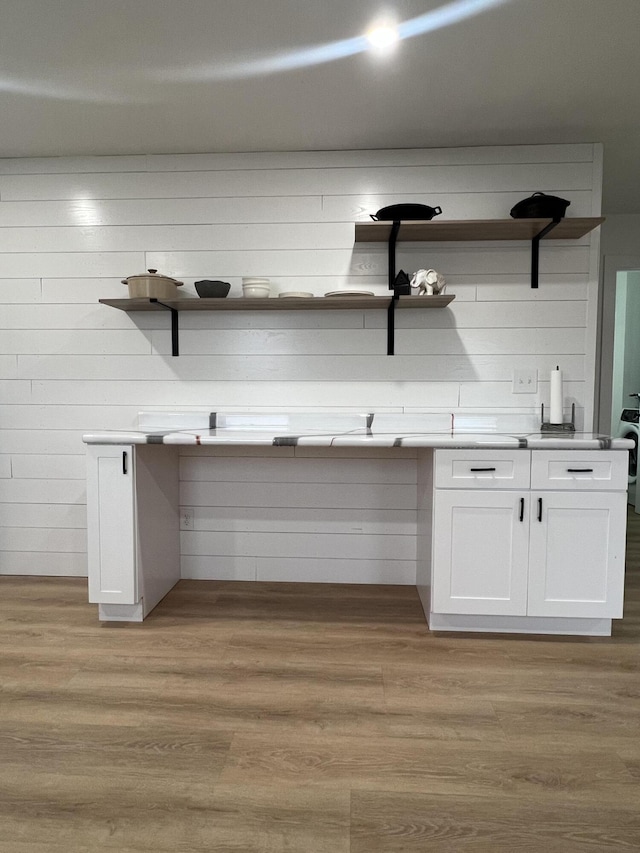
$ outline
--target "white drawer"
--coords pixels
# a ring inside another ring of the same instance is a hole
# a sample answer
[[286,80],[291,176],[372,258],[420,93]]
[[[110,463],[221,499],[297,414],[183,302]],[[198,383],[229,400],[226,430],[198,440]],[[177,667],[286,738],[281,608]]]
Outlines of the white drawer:
[[435,484],[436,488],[521,489],[528,489],[530,485],[530,451],[524,450],[435,450]]
[[626,490],[628,485],[628,454],[624,451],[532,451],[531,489],[581,490]]

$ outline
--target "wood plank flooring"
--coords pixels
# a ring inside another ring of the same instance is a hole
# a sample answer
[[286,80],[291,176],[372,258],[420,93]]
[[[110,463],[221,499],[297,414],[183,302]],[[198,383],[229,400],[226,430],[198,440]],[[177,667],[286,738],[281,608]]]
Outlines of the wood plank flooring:
[[616,623],[612,639],[432,635],[428,631],[413,587],[181,582],[143,625],[100,626],[95,606],[87,604],[86,582],[78,579],[0,577],[0,853],[94,853],[98,851],[178,853],[492,853],[604,853],[640,851],[640,517],[630,513],[625,619]]

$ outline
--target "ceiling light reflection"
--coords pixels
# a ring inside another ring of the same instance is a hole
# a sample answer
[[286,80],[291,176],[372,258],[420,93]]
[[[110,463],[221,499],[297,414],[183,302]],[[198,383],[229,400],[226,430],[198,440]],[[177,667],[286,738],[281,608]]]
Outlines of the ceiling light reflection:
[[372,48],[378,52],[386,52],[393,48],[399,40],[399,36],[397,27],[389,25],[378,25],[367,33],[367,38]]
[[[158,71],[155,76],[163,81],[220,81],[262,76],[326,63],[358,54],[370,49],[371,43],[367,36],[358,36],[315,46],[311,46],[287,53],[276,54],[257,59],[248,58],[244,61],[227,63],[207,64],[171,70],[166,68]],[[515,0],[454,0],[446,4],[398,25],[395,30],[400,40],[410,38],[440,29]]]

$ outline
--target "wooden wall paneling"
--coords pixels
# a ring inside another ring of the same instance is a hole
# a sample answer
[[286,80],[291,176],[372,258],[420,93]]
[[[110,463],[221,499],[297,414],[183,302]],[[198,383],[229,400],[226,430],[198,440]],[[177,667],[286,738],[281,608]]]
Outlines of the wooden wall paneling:
[[27,174],[31,175],[60,173],[65,174],[83,173],[128,172],[142,171],[146,168],[147,162],[145,155],[127,155],[111,156],[80,156],[29,158],[0,158],[0,174]]
[[44,502],[69,504],[86,502],[86,490],[85,481],[79,480],[18,479],[14,477],[10,479],[0,479],[0,503],[39,503]]
[[0,429],[0,445],[6,453],[63,454],[77,454],[82,441],[82,431],[78,429],[55,429],[39,428],[35,429],[20,428],[16,429]]
[[294,457],[287,459],[252,459],[245,464],[241,460],[210,457],[187,456],[181,458],[180,475],[182,481],[297,483],[330,483],[411,484],[417,482],[414,459],[342,459],[337,463],[326,458],[319,459]]
[[459,385],[454,381],[445,381],[404,384],[398,380],[391,385],[383,382],[319,382],[310,380],[302,382],[236,382],[232,376],[224,381],[200,381],[177,380],[170,383],[162,381],[98,381],[32,380],[31,397],[34,403],[46,403],[79,405],[88,400],[99,405],[114,405],[165,406],[168,394],[175,406],[201,406],[204,400],[213,400],[218,408],[252,407],[265,409],[288,408],[286,400],[294,401],[296,407],[370,410],[381,399],[387,407],[426,405],[455,408],[458,404]]
[[331,483],[285,483],[217,482],[213,489],[208,482],[194,481],[181,481],[180,506],[272,507],[330,509],[377,509],[384,508],[415,512],[415,485],[399,484],[345,484],[342,489]]
[[112,251],[115,246],[119,252],[158,251],[171,252],[194,251],[258,251],[350,249],[353,243],[353,223],[317,222],[311,230],[307,223],[284,223],[151,225],[139,226],[122,225],[114,226],[63,226],[5,227],[0,229],[0,252],[35,253],[66,252],[95,252]]
[[494,283],[485,283],[477,287],[477,301],[483,302],[508,301],[541,301],[584,301],[588,299],[587,285],[583,280],[577,281],[569,281],[573,277],[578,278],[578,274],[565,274],[541,278],[537,292],[529,287],[530,281],[526,276],[517,282],[506,280],[504,276],[502,282],[497,282],[497,277],[494,277]]
[[64,576],[87,577],[87,557],[86,553],[44,551],[40,552],[31,552],[27,551],[11,552],[2,552],[2,557],[0,561],[0,575],[50,576]]
[[[0,407],[0,430],[15,430],[28,429],[40,431],[53,430],[57,431],[69,428],[70,424],[77,424],[79,429],[87,431],[92,430],[134,428],[137,423],[138,406],[109,406],[105,407],[90,405],[68,406],[51,404],[53,405],[16,405]],[[75,448],[75,453],[84,453],[84,446]],[[71,432],[77,434],[75,425]]]
[[[301,310],[292,312],[275,310],[263,311],[242,310],[237,312],[232,311],[216,312],[196,311],[182,312],[180,319],[181,334],[190,330],[204,330],[214,337],[218,330],[263,329],[317,329],[321,330],[340,329],[364,329],[367,313],[354,310],[332,310],[324,311],[316,310],[308,312]],[[156,312],[136,312],[128,316],[141,328],[158,329],[168,329],[167,320]],[[103,307],[113,313],[126,314],[122,311],[116,311]],[[151,335],[154,342],[159,335]],[[159,324],[158,319],[163,320],[163,326]]]
[[525,189],[535,186],[562,186],[565,191],[591,189],[593,179],[591,162],[582,163],[512,164],[474,164],[463,167],[444,165],[431,166],[379,167],[375,171],[364,167],[330,169],[318,168],[289,169],[213,170],[197,172],[99,173],[56,175],[0,175],[0,196],[3,201],[80,199],[202,197],[229,196],[320,195],[344,193],[347,186],[352,193],[415,193],[417,185],[424,185],[430,192],[447,191],[475,192],[517,189]]
[[0,355],[0,380],[13,380],[18,378],[17,363],[17,356],[13,354],[9,355]]
[[12,454],[12,466],[13,476],[17,479],[43,479],[66,480],[75,479],[84,481],[86,476],[86,459],[81,447],[77,455],[66,455],[62,457],[50,454]]
[[[0,304],[14,303],[32,303],[39,302],[41,297],[41,282],[39,278],[2,278],[0,281]],[[0,234],[2,233],[0,225]],[[2,208],[0,203],[0,211]]]
[[31,395],[30,381],[22,381],[15,379],[0,379],[0,400],[2,400],[3,405],[29,403]]
[[18,527],[0,526],[0,553],[25,551],[32,552],[86,553],[87,548],[86,533],[84,526],[78,529],[66,528],[40,528],[30,527],[26,536],[24,528]]
[[11,456],[7,454],[0,454],[0,478],[10,478],[12,475]]
[[357,166],[363,168],[376,168],[402,165],[419,166],[428,166],[510,163],[535,163],[592,162],[594,145],[587,143],[543,145],[465,147],[432,149],[387,149],[299,152],[257,152],[147,155],[147,170],[152,171],[205,171],[210,169],[267,168],[287,169],[303,167],[328,168],[343,168],[349,166]]
[[391,534],[378,535],[372,534],[365,536],[357,534],[315,533],[311,535],[304,533],[292,533],[197,531],[183,531],[181,533],[181,552],[187,556],[211,555],[222,556],[252,556],[256,557],[300,559],[311,558],[319,560],[354,559],[365,560],[415,560],[415,536],[399,536]]
[[[5,253],[0,256],[0,274],[3,278],[12,277],[70,277],[77,275],[86,277],[95,274],[99,276],[123,276],[122,270],[144,271],[144,253],[137,252],[102,251],[104,252],[57,252],[35,253],[30,252],[14,253]],[[131,272],[125,272],[124,276],[134,274]]]
[[379,560],[369,557],[363,560],[336,559],[331,561],[296,558],[296,559],[257,557],[257,581],[292,582],[294,579],[309,583],[335,583],[388,584],[415,585],[415,559],[405,561],[389,559]]
[[[483,383],[460,383],[460,405],[467,408],[479,407],[486,408],[493,406],[499,407],[508,405],[513,398],[512,394],[511,383],[503,382],[487,382]],[[571,401],[583,400],[584,383],[579,381],[568,381],[563,383],[564,407],[570,409]],[[544,402],[549,399],[549,381],[545,381],[542,376],[538,378],[538,395],[526,395],[529,397],[536,396],[536,401]]]
[[187,555],[181,553],[181,575],[182,579],[205,580],[250,581],[257,581],[256,557],[236,555],[231,556],[207,555],[203,556]]
[[[418,346],[415,355],[397,354],[393,362],[383,353],[363,356],[277,355],[266,351],[262,360],[237,355],[219,356],[180,356],[180,362],[152,360],[141,356],[68,356],[64,355],[18,356],[18,376],[39,380],[55,380],[62,375],[68,380],[116,380],[126,377],[126,381],[173,381],[181,379],[192,381],[206,381],[214,374],[242,382],[303,381],[312,374],[317,382],[366,381],[373,375],[377,381],[394,381],[400,371],[404,382],[436,382],[445,374],[458,381],[511,381],[514,369],[530,367],[530,355],[477,355],[472,362],[466,355],[431,355],[426,363]],[[571,379],[582,379],[584,374],[584,356],[564,355],[563,369]],[[558,359],[556,354],[539,356],[537,360],[538,369],[543,373],[554,368]]]
[[[452,303],[443,311],[411,311],[397,312],[396,329],[413,328],[481,328],[490,329],[494,327],[515,329],[520,328],[572,328],[584,328],[586,319],[586,302],[562,301],[540,302],[535,300],[523,310],[521,302],[473,303]],[[377,312],[368,312],[365,317],[366,327],[371,328],[384,327],[384,318],[377,316]]]
[[156,199],[134,198],[112,199],[79,199],[71,198],[58,201],[0,201],[0,226],[127,226],[294,222],[315,222],[322,218],[322,197],[318,196],[290,196],[214,198],[170,198]]
[[202,505],[189,508],[193,515],[194,530],[236,532],[302,533],[313,534],[389,534],[411,536],[415,535],[415,512],[411,510],[400,510],[384,508],[357,509],[349,506],[348,511],[323,507],[321,511],[312,507],[227,507]]
[[[180,278],[223,277],[258,275],[273,278],[312,275],[320,276],[386,275],[388,266],[386,245],[360,244],[354,248],[329,248],[314,250],[249,250],[240,252],[218,251],[147,251],[146,265]],[[439,244],[422,244],[402,243],[397,253],[397,267],[410,271],[423,267],[426,263],[446,275],[463,274],[472,275],[506,273],[518,274],[530,267],[530,249],[513,243],[499,247],[484,245],[470,248]],[[540,252],[540,272],[546,275],[589,271],[589,245],[562,247],[555,244]],[[25,273],[44,275],[46,267],[39,262],[25,262]],[[54,275],[71,275],[62,255]],[[138,266],[129,265],[128,269],[146,269],[138,260]],[[78,273],[87,275],[84,263]]]
[[[529,247],[518,244],[401,244],[397,265],[410,271],[426,265],[443,271],[457,300],[443,311],[405,311],[398,313],[397,357],[384,357],[385,312],[371,311],[194,313],[181,315],[181,359],[171,359],[168,317],[158,314],[129,315],[97,304],[97,299],[126,295],[120,279],[151,266],[185,279],[184,293],[194,296],[194,279],[226,278],[239,296],[242,275],[269,275],[275,291],[304,289],[320,295],[329,290],[359,287],[387,293],[386,247],[353,243],[354,223],[385,204],[413,200],[442,205],[445,218],[505,218],[514,202],[540,189],[571,199],[570,216],[598,215],[601,164],[597,145],[582,144],[390,151],[290,152],[0,160],[0,366],[0,445],[6,457],[13,456],[13,477],[2,476],[1,524],[15,537],[33,527],[43,542],[49,529],[77,529],[84,496],[77,492],[82,433],[94,429],[131,429],[141,408],[157,408],[440,411],[487,410],[530,413],[548,393],[545,371],[556,358],[568,373],[567,399],[575,399],[580,418],[593,393],[593,378],[584,363],[592,343],[594,236],[543,246],[540,287],[535,293],[528,287]],[[197,476],[197,453],[204,453],[203,471],[209,472],[212,458],[222,459],[228,482],[183,480],[182,505],[193,508],[197,534],[244,534],[302,536],[311,550],[314,537],[346,536],[358,526],[376,538],[414,538],[415,514],[409,507],[412,484],[390,483],[380,456],[361,468],[341,450],[332,461],[345,460],[345,481],[376,472],[392,502],[351,502],[366,483],[343,483],[337,505],[322,507],[300,492],[292,457],[311,462],[318,489],[331,488],[332,463],[320,448],[253,448],[256,485],[232,468],[244,450],[239,448],[181,450],[183,477]],[[183,576],[211,577],[211,559],[218,577],[295,579],[296,557],[245,558],[205,554],[181,557]],[[410,578],[416,561],[368,561],[309,556],[303,566],[308,580]],[[33,572],[83,574],[79,552],[51,552],[48,570],[42,552],[34,551]],[[512,395],[511,371],[517,364],[537,369],[538,395]],[[241,506],[245,486],[269,505],[268,478],[284,462],[273,507]],[[27,568],[28,551],[1,552],[9,571]],[[291,507],[282,490],[308,503]],[[216,496],[221,486],[231,505],[221,506]],[[407,458],[386,456],[399,461],[398,471],[407,472]]]
[[481,355],[522,355],[571,354],[583,352],[585,332],[582,327],[570,328],[534,327],[530,328],[501,328],[493,330],[491,336],[487,335],[484,328],[456,328],[451,329],[441,328],[420,329],[404,327],[396,342],[396,353],[403,356],[418,352],[424,355],[465,355],[469,358]]
[[[210,330],[181,329],[180,342],[181,357],[197,356],[190,361],[195,364],[204,357],[224,355],[236,358],[244,356],[289,356],[293,359],[307,355],[318,355],[334,357],[358,355],[378,355],[386,350],[386,334],[382,337],[379,330],[364,329],[364,319],[360,313],[360,325],[347,335],[343,329],[330,329],[312,328],[300,329],[293,327],[295,320],[291,319],[292,328],[270,329],[217,329],[214,335]],[[152,338],[154,352],[168,356],[171,351],[171,340],[159,331],[154,331]]]
[[[63,354],[68,355],[146,355],[152,352],[150,339],[143,333],[135,329],[94,329],[90,330],[76,329],[6,329],[0,336],[0,347],[2,351],[31,356],[38,354],[49,355]],[[2,356],[0,356],[0,370],[2,363]]]
[[[0,516],[2,525],[15,528],[73,528],[85,530],[86,522],[86,509],[85,504],[5,503],[0,506]],[[25,537],[30,534],[24,533]]]

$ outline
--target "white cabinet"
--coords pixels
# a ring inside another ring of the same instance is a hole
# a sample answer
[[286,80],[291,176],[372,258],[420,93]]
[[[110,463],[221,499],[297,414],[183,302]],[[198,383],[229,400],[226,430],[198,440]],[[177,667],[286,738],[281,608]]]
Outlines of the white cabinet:
[[89,601],[99,603],[99,618],[114,621],[141,621],[180,579],[179,522],[179,485],[177,448],[156,445],[89,445],[87,449],[87,485]]
[[476,615],[612,619],[622,617],[626,515],[626,454],[618,451],[594,451],[578,453],[562,451],[435,451],[431,609],[433,613]]
[[434,508],[434,523],[433,564],[434,568],[433,609],[438,612],[447,613],[517,615],[526,613],[528,548],[529,544],[528,521],[520,520],[525,499],[512,492],[493,490],[437,490]]
[[138,600],[138,588],[136,566],[134,471],[134,457],[132,446],[88,446],[87,495],[88,574],[89,602],[116,604],[135,604]]
[[531,494],[528,599],[527,614],[534,616],[557,616],[622,618],[623,601],[626,516],[626,492],[539,491]]

